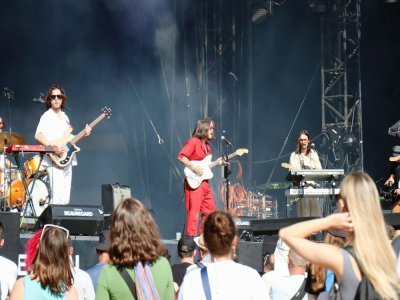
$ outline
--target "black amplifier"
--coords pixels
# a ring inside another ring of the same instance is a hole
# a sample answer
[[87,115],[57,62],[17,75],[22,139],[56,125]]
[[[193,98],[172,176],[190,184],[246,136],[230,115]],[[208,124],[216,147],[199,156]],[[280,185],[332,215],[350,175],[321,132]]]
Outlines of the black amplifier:
[[80,205],[49,205],[42,213],[35,225],[35,229],[43,228],[45,224],[55,224],[64,227],[69,230],[71,235],[98,235],[103,229],[104,218],[102,209],[96,206]]

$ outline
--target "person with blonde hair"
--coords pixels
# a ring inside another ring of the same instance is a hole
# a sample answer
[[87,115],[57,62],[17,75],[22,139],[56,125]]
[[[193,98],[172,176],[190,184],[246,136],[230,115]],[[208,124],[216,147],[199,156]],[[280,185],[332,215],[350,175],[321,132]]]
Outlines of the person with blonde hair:
[[[378,295],[383,299],[398,299],[400,290],[400,279],[396,272],[396,259],[386,232],[384,220],[380,205],[378,192],[374,182],[367,173],[355,172],[345,177],[340,186],[340,193],[337,204],[340,212],[332,214],[324,218],[317,219],[298,223],[280,230],[279,234],[281,239],[302,256],[311,262],[333,271],[339,284],[342,299],[354,299],[363,275],[369,280]],[[306,239],[313,233],[331,229],[343,230],[347,232],[346,241],[346,246],[351,246],[355,257],[344,248],[339,248],[332,245],[312,242]],[[356,264],[358,259],[361,265]]]
[[109,299],[143,299],[150,300],[163,299],[170,300],[174,299],[174,291],[172,271],[168,260],[163,256],[165,253],[165,248],[161,241],[158,228],[154,220],[148,211],[140,201],[128,198],[124,200],[118,205],[113,213],[111,222],[109,254],[110,264],[105,265],[102,269],[100,273],[96,289],[96,300]]

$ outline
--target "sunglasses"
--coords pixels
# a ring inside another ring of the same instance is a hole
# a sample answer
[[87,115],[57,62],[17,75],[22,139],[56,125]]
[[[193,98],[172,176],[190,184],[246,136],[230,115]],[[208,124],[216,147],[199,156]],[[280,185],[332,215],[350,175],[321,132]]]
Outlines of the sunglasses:
[[63,227],[57,225],[51,224],[45,224],[45,226],[44,226],[41,234],[40,239],[41,240],[45,231],[50,229],[53,228],[57,228],[65,232],[66,234],[67,240],[69,236],[69,230]]
[[64,95],[60,94],[56,95],[50,95],[50,99],[53,100],[55,100],[57,98],[63,100],[64,99]]

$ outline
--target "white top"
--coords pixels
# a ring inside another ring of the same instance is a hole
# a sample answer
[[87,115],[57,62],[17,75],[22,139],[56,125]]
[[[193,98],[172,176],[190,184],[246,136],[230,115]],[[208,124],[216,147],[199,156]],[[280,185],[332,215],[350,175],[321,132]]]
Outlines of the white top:
[[273,281],[275,277],[276,276],[277,276],[275,271],[273,270],[263,274],[262,278],[263,282],[265,285],[267,289],[268,293],[266,298],[264,299],[268,300],[272,299],[272,286],[271,286]]
[[87,272],[76,267],[74,267],[73,270],[74,281],[73,285],[77,290],[79,297],[80,300],[94,300],[95,298],[95,292],[92,281],[88,273]]
[[[231,260],[224,260],[226,261],[213,262],[208,264],[207,269],[208,276],[212,298],[213,300],[240,299],[259,299],[265,300],[268,292],[257,271],[247,266],[235,262]],[[180,288],[178,299],[182,300],[187,299],[194,300],[198,299],[204,300],[206,297],[203,288],[201,277],[201,269],[196,269],[186,274],[186,275]]]
[[[275,276],[271,286],[272,292],[272,299],[274,300],[287,299],[291,299],[300,288],[304,280],[304,275],[292,275],[288,277],[284,276]],[[302,299],[307,300],[308,298],[307,292]]]
[[[61,138],[70,126],[70,122],[68,116],[63,112],[61,112],[61,119],[50,107],[41,117],[38,125],[36,131],[35,136],[41,133],[50,141],[52,141]],[[50,159],[45,155],[43,161],[43,166],[47,167],[52,165]],[[76,165],[77,163],[75,154],[72,161],[72,165]]]
[[306,167],[313,169],[322,169],[318,154],[315,150],[311,149],[309,155],[297,154],[294,152],[291,153],[290,160],[289,164],[291,169],[302,169]]
[[4,257],[0,256],[0,275],[1,291],[1,295],[0,299],[2,300],[6,299],[6,297],[11,291],[17,278],[17,271],[18,273],[17,265],[12,261]]

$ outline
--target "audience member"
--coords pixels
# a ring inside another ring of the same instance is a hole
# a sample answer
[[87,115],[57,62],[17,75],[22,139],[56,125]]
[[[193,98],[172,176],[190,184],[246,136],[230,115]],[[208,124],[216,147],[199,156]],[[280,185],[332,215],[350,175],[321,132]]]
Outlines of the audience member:
[[[11,292],[15,282],[17,278],[17,265],[10,260],[0,255],[0,299],[3,300],[7,298]],[[0,248],[3,248],[5,243],[5,236],[3,224],[0,221]]]
[[207,266],[207,264],[211,262],[211,256],[207,248],[204,243],[204,238],[203,234],[200,234],[200,235],[194,238],[194,242],[195,242],[199,250],[199,261],[192,265],[187,268],[186,273],[187,273],[195,269],[202,268],[206,266]]
[[44,228],[41,236],[38,249],[34,258],[28,269],[29,274],[17,280],[11,294],[11,300],[26,299],[78,299],[76,288],[72,286],[73,280],[73,275],[71,267],[71,262],[69,256],[69,246],[68,241],[69,233],[67,229],[55,225],[47,224]]
[[[205,244],[211,255],[213,261],[204,268],[192,270],[186,274],[180,289],[178,299],[207,299],[206,295],[208,290],[212,299],[265,299],[267,292],[265,287],[257,271],[247,266],[238,263],[234,261],[235,252],[238,240],[236,233],[235,225],[231,215],[225,212],[218,211],[210,214],[205,221],[203,233]],[[208,289],[203,288],[203,284],[207,286],[206,282],[209,282]],[[205,277],[209,280],[201,279]]]
[[163,255],[165,252],[165,248],[161,241],[159,231],[157,225],[148,211],[141,202],[135,199],[125,199],[118,205],[113,213],[110,234],[110,246],[109,250],[110,264],[104,265],[100,273],[96,290],[96,300],[109,299],[174,299],[174,292],[172,272],[169,262]]
[[92,281],[94,288],[96,288],[99,275],[101,270],[102,270],[103,266],[109,262],[109,256],[108,251],[110,244],[110,231],[108,230],[104,230],[106,231],[101,232],[99,236],[99,242],[96,246],[96,253],[98,257],[98,263],[92,267],[85,271],[89,274],[89,275]]
[[72,245],[72,241],[69,237],[68,241],[69,245],[69,252],[73,274],[74,280],[73,285],[76,289],[80,300],[94,300],[95,298],[95,293],[92,281],[88,273],[78,267],[73,265],[73,261],[72,258],[74,251],[74,249]]
[[176,284],[175,288],[175,292],[177,292],[181,284],[186,273],[186,271],[189,266],[194,264],[194,260],[196,253],[196,244],[193,239],[193,237],[188,236],[184,235],[178,242],[177,249],[178,255],[181,262],[172,266],[173,279]]
[[270,299],[271,295],[270,293],[271,289],[271,284],[275,275],[274,267],[275,261],[275,256],[274,254],[266,253],[264,257],[263,269],[264,273],[262,276],[263,281],[266,286],[268,293],[266,297],[267,300]]
[[[356,172],[345,177],[340,186],[340,194],[338,198],[338,206],[340,213],[335,213],[327,217],[298,223],[280,230],[280,236],[290,247],[312,263],[317,264],[333,271],[339,284],[342,299],[354,299],[359,283],[364,275],[369,280],[377,294],[383,299],[397,299],[400,291],[400,279],[396,272],[396,258],[386,233],[384,220],[380,204],[378,192],[374,182],[366,173]],[[324,231],[331,229],[337,229],[347,231],[346,243],[352,247],[353,251],[361,265],[358,265],[356,260],[346,248],[340,248],[327,244],[312,242],[306,238],[315,232]]]
[[[301,286],[304,291],[304,286],[302,287],[303,283],[305,279],[305,274],[308,261],[302,257],[292,249],[290,249],[288,259],[288,269],[290,276],[283,276],[277,273],[273,278],[271,285],[272,299],[291,299],[299,290]],[[301,299],[306,300],[309,295],[305,294]]]

